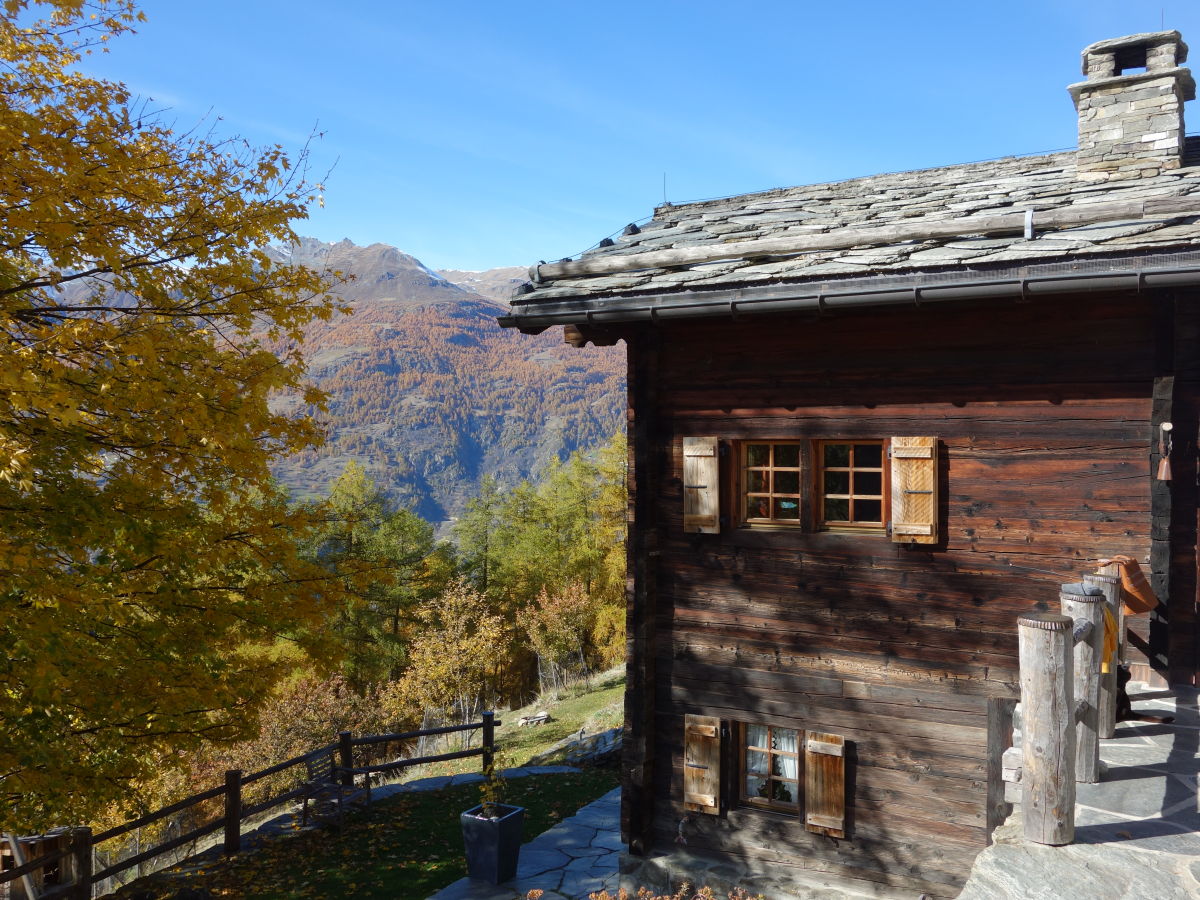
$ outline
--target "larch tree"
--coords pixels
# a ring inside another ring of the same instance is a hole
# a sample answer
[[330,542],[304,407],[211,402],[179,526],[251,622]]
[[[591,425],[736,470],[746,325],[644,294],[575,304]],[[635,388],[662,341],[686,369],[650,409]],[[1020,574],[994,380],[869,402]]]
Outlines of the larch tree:
[[269,476],[269,461],[318,439],[311,423],[271,413],[267,400],[272,391],[292,391],[319,402],[303,385],[300,356],[269,351],[299,340],[304,324],[335,309],[322,274],[275,263],[266,247],[296,240],[289,222],[303,217],[315,191],[279,147],[260,149],[200,131],[178,133],[138,104],[123,85],[86,76],[77,67],[84,53],[137,24],[132,0],[0,1],[0,368],[0,743],[0,832],[81,822],[113,800],[132,804],[134,787],[150,766],[206,739],[231,739],[253,732],[255,711],[281,672],[263,646],[316,620],[339,586],[299,552],[305,517],[290,509]]
[[341,665],[351,687],[362,694],[374,685],[399,677],[406,661],[406,649],[417,604],[441,591],[449,579],[449,573],[438,571],[433,527],[406,508],[396,506],[373,481],[357,461],[351,460],[332,485],[327,499],[313,508],[319,523],[309,555],[346,585],[345,598],[326,624],[341,645]]

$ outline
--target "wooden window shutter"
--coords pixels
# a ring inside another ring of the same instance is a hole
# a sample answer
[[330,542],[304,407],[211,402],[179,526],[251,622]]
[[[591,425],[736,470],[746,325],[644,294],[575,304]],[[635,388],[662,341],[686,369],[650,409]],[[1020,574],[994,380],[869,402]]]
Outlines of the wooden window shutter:
[[714,437],[683,437],[683,517],[684,531],[688,533],[719,533],[719,492],[718,439]]
[[845,838],[845,742],[843,736],[807,731],[805,742],[805,824],[808,831],[839,838]]
[[890,443],[891,469],[891,538],[893,542],[931,544],[938,542],[938,488],[937,437],[892,437]]
[[719,813],[721,794],[721,722],[719,718],[687,714],[685,718],[684,753],[684,805],[687,810],[715,815]]

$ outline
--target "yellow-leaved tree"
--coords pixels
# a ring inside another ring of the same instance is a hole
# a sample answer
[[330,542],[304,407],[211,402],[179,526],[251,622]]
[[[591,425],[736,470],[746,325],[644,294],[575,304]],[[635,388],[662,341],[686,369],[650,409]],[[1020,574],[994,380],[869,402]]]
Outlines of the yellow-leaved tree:
[[280,390],[304,391],[299,356],[273,354],[266,343],[295,341],[306,322],[335,308],[321,274],[275,263],[267,245],[295,240],[289,222],[304,216],[313,191],[279,147],[260,149],[202,132],[179,133],[147,113],[122,85],[85,76],[76,67],[82,55],[139,20],[131,0],[0,0],[0,396],[0,794],[4,799],[0,832],[84,822],[111,801],[136,806],[135,787],[155,760],[169,760],[199,741],[251,734],[255,711],[281,673],[266,645],[311,623],[336,587],[297,551],[305,523],[272,485],[268,465],[274,455],[307,445],[317,437],[311,424],[271,413],[267,395]]

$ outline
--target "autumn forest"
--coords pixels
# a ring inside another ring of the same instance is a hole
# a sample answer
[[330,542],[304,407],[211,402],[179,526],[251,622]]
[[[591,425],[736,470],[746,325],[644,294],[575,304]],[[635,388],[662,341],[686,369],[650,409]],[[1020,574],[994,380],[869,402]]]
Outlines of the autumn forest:
[[393,248],[326,245],[303,239],[295,228],[321,194],[306,168],[307,152],[255,147],[215,129],[177,130],[122,85],[82,74],[80,60],[141,22],[133,0],[4,0],[0,26],[0,322],[0,642],[4,647],[0,712],[0,832],[30,834],[59,825],[110,825],[213,785],[224,769],[255,769],[326,743],[336,731],[379,732],[461,722],[623,659],[625,527],[623,365],[619,351],[580,355],[550,335],[531,338],[502,332],[494,322],[504,303],[435,273]]

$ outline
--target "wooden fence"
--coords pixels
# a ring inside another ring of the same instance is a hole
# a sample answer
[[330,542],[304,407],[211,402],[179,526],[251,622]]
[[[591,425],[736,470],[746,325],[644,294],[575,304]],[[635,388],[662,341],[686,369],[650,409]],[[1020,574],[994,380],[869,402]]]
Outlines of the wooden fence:
[[[337,741],[248,775],[239,770],[226,771],[224,783],[118,826],[95,834],[87,827],[65,829],[58,848],[27,861],[20,859],[19,844],[13,843],[16,867],[0,873],[0,897],[7,897],[18,880],[28,900],[72,899],[91,900],[93,886],[159,856],[223,830],[223,849],[228,855],[240,852],[242,823],[284,803],[302,799],[307,791],[305,784],[247,806],[242,801],[244,787],[306,763],[310,758],[336,753],[341,780],[349,786],[356,772],[370,777],[429,763],[481,756],[484,773],[492,767],[495,751],[495,727],[501,724],[490,711],[483,713],[481,722],[399,733],[355,737],[349,732],[340,732]],[[95,848],[101,843],[130,835],[134,831],[218,798],[223,798],[223,813],[211,821],[99,870],[93,866]],[[477,748],[356,767],[353,762],[356,748],[478,730],[482,731],[481,745]],[[42,885],[44,873],[57,869],[54,885]]]
[[[1123,633],[1119,579],[1106,571],[1084,577],[1082,582],[1060,587],[1060,613],[1030,613],[1018,618],[1022,747],[1009,747],[1003,752],[1002,781],[1020,784],[1024,837],[1031,842],[1053,845],[1070,844],[1074,838],[1076,783],[1094,783],[1100,780],[1099,740],[1114,735],[1117,692],[1117,666],[1122,655],[1120,642],[1104,656],[1106,609],[1120,637]],[[989,796],[989,827],[993,818]]]

